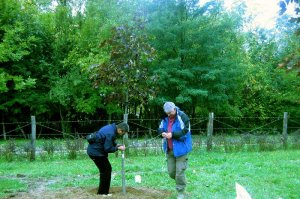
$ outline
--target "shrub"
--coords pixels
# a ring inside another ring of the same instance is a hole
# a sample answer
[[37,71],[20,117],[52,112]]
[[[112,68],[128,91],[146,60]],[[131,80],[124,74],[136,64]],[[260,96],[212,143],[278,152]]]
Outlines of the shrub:
[[[224,135],[219,135],[221,136],[215,136],[213,139],[213,144],[214,150],[219,150],[223,151],[223,147],[225,150],[225,146],[224,145],[228,144],[226,143],[227,141]],[[207,145],[207,142],[206,143]]]
[[242,141],[246,144],[251,144],[252,140],[252,135],[249,133],[245,133],[247,134],[243,134],[242,137]]
[[265,135],[260,135],[259,137],[258,135],[257,141],[259,149],[259,151],[271,151],[275,150],[276,146],[276,141],[272,139],[267,139],[269,138]]
[[76,159],[77,157],[77,152],[82,149],[84,149],[84,143],[82,138],[77,138],[79,139],[70,140],[66,140],[66,147],[68,151],[68,158],[71,159]]
[[23,150],[26,155],[26,158],[30,159],[31,155],[31,143],[29,142],[27,142],[22,145]]
[[16,144],[14,139],[9,139],[5,145],[4,146],[4,156],[6,160],[10,162],[13,161],[13,158],[16,152]]
[[291,148],[294,149],[300,149],[300,134],[296,134],[292,136],[291,137]]
[[223,139],[224,147],[225,152],[237,152],[242,150],[244,145],[243,141],[241,139],[235,138],[225,138]]
[[41,151],[41,153],[39,155],[42,161],[46,161],[47,159],[47,154],[45,152]]
[[52,156],[55,150],[55,145],[53,141],[54,140],[49,140],[42,143],[44,144],[42,145],[44,152],[45,150],[48,154],[48,155]]

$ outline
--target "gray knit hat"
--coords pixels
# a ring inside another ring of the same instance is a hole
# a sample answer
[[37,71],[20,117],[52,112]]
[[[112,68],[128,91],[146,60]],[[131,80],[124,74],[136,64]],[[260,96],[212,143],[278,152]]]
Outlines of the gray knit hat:
[[175,108],[176,107],[174,103],[172,102],[166,102],[163,107],[165,112],[167,113],[173,111]]
[[122,122],[118,124],[117,123],[117,128],[121,129],[123,132],[128,132],[129,130],[129,125],[127,123],[123,122]]

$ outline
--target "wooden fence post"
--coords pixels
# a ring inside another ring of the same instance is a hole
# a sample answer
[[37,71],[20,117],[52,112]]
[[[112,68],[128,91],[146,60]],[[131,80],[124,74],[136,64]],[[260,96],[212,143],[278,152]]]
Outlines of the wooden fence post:
[[6,140],[7,140],[6,135],[5,125],[4,122],[2,128],[3,132],[2,130],[3,134],[3,139]]
[[211,112],[209,114],[209,119],[207,129],[207,151],[211,151],[212,149],[212,142],[213,128],[213,124],[214,114],[215,113]]
[[287,141],[288,137],[287,131],[288,125],[288,112],[284,112],[283,123],[283,129],[282,136],[283,140],[282,138],[283,144],[283,146],[286,150],[288,143]]
[[2,121],[3,123],[2,128],[3,132],[2,130],[3,134],[3,136],[4,140],[8,139],[6,137],[6,133],[4,119],[4,114],[2,114]]
[[31,135],[31,148],[30,161],[31,161],[35,160],[35,156],[36,148],[35,144],[36,142],[36,121],[35,116],[31,116],[31,132],[32,130]]

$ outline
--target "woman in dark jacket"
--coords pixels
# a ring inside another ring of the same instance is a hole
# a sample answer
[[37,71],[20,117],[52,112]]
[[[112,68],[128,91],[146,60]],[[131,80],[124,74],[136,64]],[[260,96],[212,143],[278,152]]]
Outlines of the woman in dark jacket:
[[99,170],[100,175],[100,179],[99,186],[97,194],[105,195],[109,194],[109,191],[111,179],[111,174],[112,168],[110,163],[108,159],[108,153],[113,153],[118,150],[125,150],[125,145],[118,145],[115,141],[117,135],[123,135],[129,131],[129,127],[127,123],[122,122],[118,124],[110,124],[102,127],[101,129],[87,137],[89,144],[87,149],[87,153],[91,159],[92,159]]

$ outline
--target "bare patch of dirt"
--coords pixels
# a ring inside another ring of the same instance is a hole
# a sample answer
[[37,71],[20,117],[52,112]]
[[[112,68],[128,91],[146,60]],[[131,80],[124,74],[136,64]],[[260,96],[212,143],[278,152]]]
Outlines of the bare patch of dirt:
[[166,198],[172,194],[168,191],[138,187],[126,187],[126,194],[123,194],[122,187],[111,187],[110,190],[111,196],[102,196],[96,194],[98,188],[79,188],[81,187],[76,188],[72,187],[73,188],[66,188],[58,190],[50,190],[36,189],[28,192],[22,192],[11,195],[6,198],[25,199],[41,199],[39,198],[48,199],[90,199],[94,198],[121,199],[162,199]]

